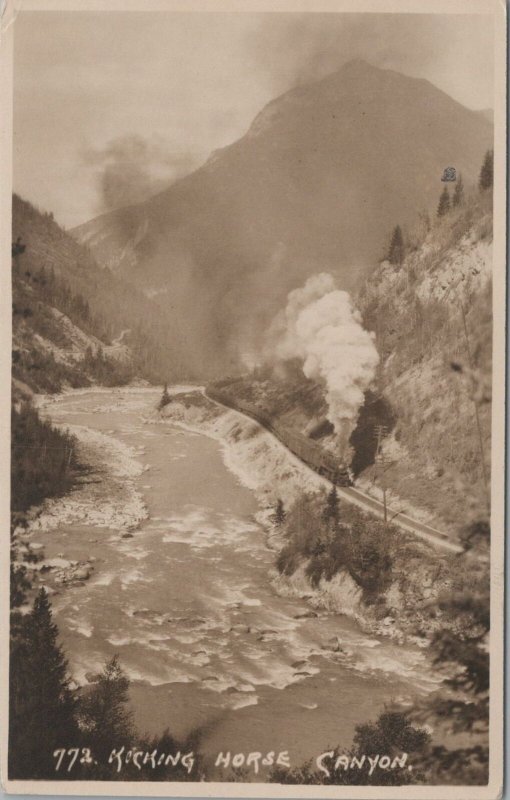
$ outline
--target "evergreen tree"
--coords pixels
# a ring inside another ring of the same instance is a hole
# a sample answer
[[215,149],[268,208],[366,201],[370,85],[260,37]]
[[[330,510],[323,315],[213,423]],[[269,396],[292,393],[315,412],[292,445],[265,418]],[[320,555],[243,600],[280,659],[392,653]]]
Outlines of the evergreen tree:
[[433,724],[450,720],[453,731],[462,735],[455,747],[437,744],[417,762],[424,769],[431,783],[483,785],[487,783],[489,762],[488,732],[489,722],[490,654],[487,646],[490,629],[490,584],[487,555],[490,543],[490,528],[487,518],[475,519],[459,533],[465,551],[457,559],[457,570],[460,576],[471,564],[478,563],[476,570],[469,573],[469,581],[439,596],[438,605],[443,623],[434,633],[430,645],[430,652],[437,670],[443,673],[443,686],[425,704],[424,708],[432,717]]
[[74,481],[78,467],[76,456],[76,440],[66,432],[56,429],[47,421],[40,418],[36,409],[30,403],[26,402],[17,409],[13,405],[11,413],[11,510],[18,512],[26,511],[30,506],[36,505],[48,497],[61,495],[71,487]]
[[114,655],[106,664],[100,676],[88,694],[83,698],[80,709],[80,726],[87,735],[87,740],[91,743],[94,756],[100,764],[105,764],[111,751],[113,744],[117,747],[130,744],[135,736],[132,719],[132,713],[128,707],[129,695],[129,680],[121,668],[118,656]]
[[26,601],[26,592],[30,589],[31,585],[27,575],[27,570],[24,565],[18,566],[13,563],[16,556],[14,547],[11,550],[10,578],[10,609],[18,608]]
[[464,205],[464,187],[462,177],[459,173],[452,200],[452,207],[458,207]]
[[445,186],[441,194],[437,210],[437,216],[441,217],[448,213],[450,209],[450,198],[448,190],[446,186]]
[[70,688],[65,656],[57,642],[58,630],[52,619],[51,607],[45,590],[41,589],[35,599],[32,611],[25,619],[14,614],[11,624],[9,748],[9,778],[48,778],[54,776],[54,750],[65,742],[72,746],[77,742],[78,732],[74,716],[76,700]]
[[11,244],[11,253],[13,258],[15,258],[23,253],[26,249],[26,245],[22,243],[20,235],[18,236],[15,242]]
[[286,514],[282,500],[278,498],[276,505],[274,513],[272,516],[272,520],[275,525],[279,528],[284,523],[286,518]]
[[161,410],[171,402],[171,397],[168,391],[168,384],[165,382],[163,392],[158,405],[158,410]]
[[488,150],[486,153],[479,177],[479,188],[483,191],[493,187],[493,150]]
[[404,244],[402,231],[400,226],[398,224],[394,229],[392,235],[388,252],[387,259],[390,263],[396,266],[400,266],[404,258]]
[[328,494],[325,507],[323,513],[323,518],[327,521],[335,525],[338,524],[340,515],[339,512],[339,500],[336,485],[333,486]]
[[[391,786],[421,783],[426,780],[426,775],[414,766],[412,771],[405,769],[385,769],[377,766],[373,770],[368,759],[384,754],[392,759],[406,753],[412,757],[413,766],[429,744],[431,735],[424,729],[413,725],[405,712],[383,710],[376,721],[357,725],[351,748],[346,752],[338,747],[332,751],[332,758],[327,762],[330,775],[314,770],[311,761],[293,770],[276,768],[270,773],[269,781],[282,784],[359,785]],[[343,756],[349,760],[356,758],[364,764],[361,768],[346,770],[343,763],[336,768],[336,761],[339,756]]]

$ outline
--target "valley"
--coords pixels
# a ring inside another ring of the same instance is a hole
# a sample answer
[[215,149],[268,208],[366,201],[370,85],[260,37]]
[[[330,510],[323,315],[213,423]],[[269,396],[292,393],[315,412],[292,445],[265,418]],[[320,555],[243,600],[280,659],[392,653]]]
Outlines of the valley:
[[[365,783],[485,783],[488,769],[490,501],[492,387],[493,127],[488,115],[466,108],[429,82],[353,59],[325,77],[294,87],[264,106],[245,134],[160,192],[65,231],[53,215],[13,195],[12,308],[11,662],[13,735],[29,750],[41,736],[22,738],[32,714],[23,681],[39,674],[39,657],[57,662],[48,713],[62,713],[65,733],[108,754],[112,736],[121,746],[198,752],[195,772],[161,770],[158,780],[257,780],[312,784],[347,781],[339,765],[327,776],[307,764],[330,747],[357,756],[374,735],[378,752],[409,753],[417,769],[398,776],[365,771],[347,780]],[[56,724],[34,776],[47,778],[60,729]],[[72,777],[123,780],[97,764]],[[244,762],[215,763],[216,755],[251,753],[252,774]],[[442,186],[446,164],[456,164],[456,187]],[[100,709],[111,688],[114,698],[109,714]],[[23,777],[23,749],[12,770]]]

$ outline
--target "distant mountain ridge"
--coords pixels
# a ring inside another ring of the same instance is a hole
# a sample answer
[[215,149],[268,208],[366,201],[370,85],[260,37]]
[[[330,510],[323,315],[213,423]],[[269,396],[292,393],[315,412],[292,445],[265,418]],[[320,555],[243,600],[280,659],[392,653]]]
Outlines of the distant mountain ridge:
[[72,234],[90,247],[97,259],[150,293],[158,293],[172,305],[176,324],[184,331],[188,358],[199,367],[213,358],[219,369],[229,369],[239,362],[239,354],[257,352],[262,335],[273,316],[283,305],[288,292],[316,272],[327,270],[336,276],[341,287],[352,290],[383,255],[395,223],[411,229],[421,212],[435,213],[444,166],[455,166],[467,186],[476,182],[485,151],[492,146],[493,127],[483,114],[467,109],[427,81],[408,77],[355,59],[324,79],[293,89],[267,104],[241,139],[216,153],[199,169],[143,203],[109,213],[76,228]]

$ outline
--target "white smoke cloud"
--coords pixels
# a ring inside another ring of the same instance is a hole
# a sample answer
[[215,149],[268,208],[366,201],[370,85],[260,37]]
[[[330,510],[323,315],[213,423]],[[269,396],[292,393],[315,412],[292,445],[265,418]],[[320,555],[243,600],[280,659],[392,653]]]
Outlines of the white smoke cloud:
[[376,336],[363,328],[361,315],[354,306],[349,294],[336,288],[334,279],[330,274],[322,273],[308,279],[303,287],[290,292],[285,312],[279,316],[273,329],[278,337],[273,352],[277,359],[286,360],[298,358],[303,360],[303,372],[309,379],[322,381],[326,388],[326,398],[329,409],[328,416],[344,446],[356,424],[359,410],[364,400],[364,394],[374,379],[379,358],[374,341]]

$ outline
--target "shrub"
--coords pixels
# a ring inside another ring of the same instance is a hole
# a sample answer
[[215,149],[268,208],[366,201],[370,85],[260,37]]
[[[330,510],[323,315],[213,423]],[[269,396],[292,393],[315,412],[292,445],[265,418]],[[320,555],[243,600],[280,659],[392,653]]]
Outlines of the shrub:
[[395,528],[380,521],[352,506],[342,505],[337,511],[337,519],[331,519],[332,492],[327,495],[302,495],[290,510],[283,525],[283,530],[287,537],[287,543],[278,556],[277,566],[281,574],[292,575],[301,563],[306,560],[306,573],[313,586],[317,586],[322,578],[328,581],[343,570],[348,573],[363,591],[365,601],[373,603],[389,586],[393,577],[393,553],[397,546],[398,536]]

